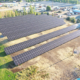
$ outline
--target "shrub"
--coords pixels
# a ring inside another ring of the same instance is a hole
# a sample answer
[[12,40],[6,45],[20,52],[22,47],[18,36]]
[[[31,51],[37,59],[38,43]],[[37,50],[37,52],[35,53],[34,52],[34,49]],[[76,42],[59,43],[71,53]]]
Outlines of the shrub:
[[54,16],[54,13],[52,13],[52,16]]
[[58,11],[58,13],[61,13],[61,11]]
[[49,80],[49,74],[45,72],[47,71],[38,71],[38,67],[36,66],[32,66],[28,67],[28,68],[16,73],[16,80],[45,80],[43,79],[48,80]]
[[71,20],[71,22],[75,23],[76,21],[74,17],[72,17]]
[[80,19],[77,19],[76,23],[80,23]]
[[44,14],[47,14],[47,12],[44,12]]
[[47,12],[47,15],[49,15],[49,12]]
[[71,20],[70,17],[67,17],[66,20],[70,21]]
[[38,15],[38,13],[35,14]]
[[43,12],[40,13],[43,14]]

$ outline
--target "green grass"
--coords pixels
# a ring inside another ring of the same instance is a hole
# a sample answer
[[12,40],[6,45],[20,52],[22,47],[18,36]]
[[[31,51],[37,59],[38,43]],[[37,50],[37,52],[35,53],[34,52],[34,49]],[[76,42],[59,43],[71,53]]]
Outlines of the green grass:
[[11,61],[12,61],[11,57],[9,55],[7,56],[4,51],[4,46],[0,44],[0,80],[15,80],[15,75],[17,75],[13,73],[8,69],[8,65],[9,66]]
[[5,54],[4,50],[4,46],[2,45],[0,45],[0,80],[45,80],[45,79],[49,80],[48,77],[49,79],[49,74],[47,74],[47,73],[43,71],[44,72],[38,72],[37,68],[38,70],[38,67],[34,66],[32,66],[28,67],[28,68],[16,73],[11,72],[9,68],[11,67],[15,67],[13,66],[13,62],[10,56]]

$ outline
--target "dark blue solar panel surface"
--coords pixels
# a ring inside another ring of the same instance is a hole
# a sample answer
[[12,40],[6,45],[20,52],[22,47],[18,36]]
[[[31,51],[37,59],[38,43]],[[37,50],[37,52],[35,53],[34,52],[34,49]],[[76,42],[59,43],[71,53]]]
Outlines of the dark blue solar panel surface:
[[38,47],[29,51],[22,54],[18,55],[14,57],[13,56],[13,60],[16,66],[17,65],[18,65],[23,63],[27,61],[40,55],[48,51],[61,45],[75,38],[80,36],[80,30],[76,31],[72,33],[71,33],[68,35],[62,37],[53,41],[46,44]]
[[28,41],[23,42],[9,47],[7,47],[4,49],[7,55],[10,54],[11,54],[18,51],[26,48],[37,44],[44,41],[52,38],[60,35],[72,30],[76,29],[77,27],[78,26],[74,25],[69,27],[53,32],[46,35],[41,36],[37,38],[32,39]]
[[[7,36],[9,41],[23,37],[25,37],[29,35],[43,31],[49,29],[59,26],[64,24],[66,23],[62,20],[64,19],[59,19],[56,17],[54,17],[46,15],[41,15],[37,16],[33,15],[30,16],[26,15],[28,16],[23,17],[25,16],[22,17],[20,16],[16,18],[17,17],[13,18],[12,17],[12,21],[10,18],[7,20],[9,21],[4,24],[5,25],[1,24],[0,26],[1,30],[0,28],[0,33],[1,31],[3,36]],[[4,19],[1,21],[5,21],[7,19]],[[12,22],[10,24],[10,19]],[[17,20],[18,18],[18,22]]]
[[[60,25],[66,24],[64,22],[60,20],[58,24],[58,22],[53,23],[51,22],[52,23],[47,22],[45,22],[49,24],[44,24],[44,23],[36,26],[32,28],[24,29],[23,29],[19,31],[13,32],[7,35],[9,41],[23,37],[36,33],[46,30],[57,27],[58,26],[62,26]],[[44,25],[44,26],[43,27],[43,25]]]
[[[33,23],[39,20],[43,20],[44,18],[44,20],[48,18],[49,17],[50,18],[54,18],[50,16],[39,15],[38,17],[33,15],[29,16],[28,15],[26,16],[24,18],[24,16],[17,19],[16,20],[16,16],[14,19],[10,18],[10,20],[4,20],[3,18],[3,22],[0,22],[1,23],[3,24],[0,24],[0,31],[10,28],[11,28],[15,27],[13,28],[20,27],[20,25],[26,24],[27,21],[27,25],[30,21],[31,22]],[[5,31],[4,30],[4,32],[5,32]]]
[[[0,31],[2,32],[5,37],[5,35],[9,35],[9,33],[13,32],[11,33],[21,30],[30,28],[37,27],[35,26],[40,27],[38,25],[43,23],[46,24],[44,23],[50,21],[48,20],[53,20],[53,24],[54,22],[54,21],[56,18],[57,17],[50,19],[47,18],[46,20],[41,19],[41,20],[38,19],[35,21],[32,21],[32,19],[28,21],[30,22],[26,21],[25,23],[23,22],[18,25],[17,23],[16,26],[10,25],[10,27],[1,29]],[[35,20],[35,18],[33,19],[34,20]],[[58,21],[60,20],[59,18]],[[23,21],[24,21],[24,20],[23,19]]]

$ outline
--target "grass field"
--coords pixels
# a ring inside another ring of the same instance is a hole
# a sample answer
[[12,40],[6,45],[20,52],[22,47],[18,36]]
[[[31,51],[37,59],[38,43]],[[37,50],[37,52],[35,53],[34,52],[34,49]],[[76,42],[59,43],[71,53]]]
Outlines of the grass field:
[[8,55],[7,57],[4,51],[4,46],[0,44],[0,80],[15,80],[15,74],[11,72],[8,68],[9,65],[12,60],[10,56]]

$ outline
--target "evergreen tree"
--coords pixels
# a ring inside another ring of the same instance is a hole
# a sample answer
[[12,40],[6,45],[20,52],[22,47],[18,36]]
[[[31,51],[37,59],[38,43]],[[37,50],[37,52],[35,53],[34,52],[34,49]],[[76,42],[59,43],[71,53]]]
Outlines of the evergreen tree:
[[18,16],[18,11],[15,11],[15,16]]
[[7,17],[11,17],[10,13],[8,11],[7,13]]
[[11,12],[11,17],[14,17],[14,13]]
[[30,6],[30,9],[29,14],[33,14],[34,12],[34,10],[32,6]]

